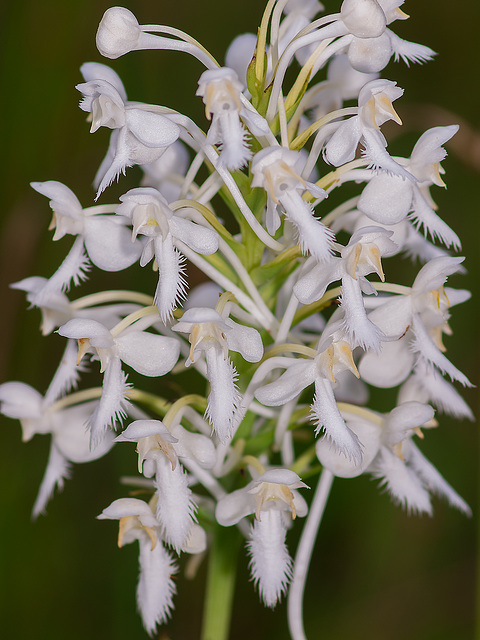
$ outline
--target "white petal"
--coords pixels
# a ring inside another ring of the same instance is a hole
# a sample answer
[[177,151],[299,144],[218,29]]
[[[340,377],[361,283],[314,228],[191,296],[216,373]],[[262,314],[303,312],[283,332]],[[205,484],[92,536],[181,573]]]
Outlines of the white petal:
[[349,341],[353,347],[359,346],[366,350],[369,349],[378,352],[380,348],[380,340],[385,337],[383,333],[367,316],[365,309],[359,280],[356,280],[346,273],[342,279],[342,286],[341,305],[345,312],[344,325],[349,337]]
[[363,191],[357,206],[364,213],[373,220],[382,224],[392,225],[397,223],[404,219],[411,210],[412,198],[412,183],[398,176],[380,172],[378,175],[372,178]]
[[97,518],[100,519],[120,519],[124,517],[134,516],[138,516],[144,526],[157,527],[158,523],[155,518],[150,507],[145,501],[134,498],[122,498],[114,501],[106,508],[102,512]]
[[415,335],[415,339],[412,347],[413,351],[418,352],[423,362],[430,363],[438,368],[443,373],[448,375],[452,380],[456,380],[464,386],[471,387],[473,386],[466,376],[453,365],[439,350],[429,335],[420,319],[414,316],[412,329]]
[[170,221],[171,232],[174,237],[179,239],[199,254],[209,255],[215,253],[218,248],[218,235],[214,230],[204,227],[189,220],[174,216]]
[[62,336],[74,339],[89,339],[92,345],[97,348],[107,349],[113,346],[114,342],[110,331],[102,324],[94,320],[78,318],[76,318],[69,321],[58,329],[57,333]]
[[380,445],[381,428],[377,425],[363,420],[355,419],[357,420],[348,420],[348,425],[352,432],[356,434],[362,446],[362,460],[360,464],[356,464],[353,460],[340,453],[327,437],[324,437],[317,442],[316,447],[317,456],[321,464],[333,473],[336,477],[350,478],[360,476],[370,464],[378,452]]
[[153,377],[162,376],[169,372],[174,366],[178,359],[180,346],[177,339],[153,334],[146,332],[132,330],[119,336],[116,340],[121,360],[143,375]]
[[461,247],[460,241],[457,235],[434,211],[428,204],[418,188],[415,188],[413,199],[413,212],[410,217],[417,226],[423,225],[425,229],[425,235],[427,231],[434,240],[438,238],[446,247],[452,246],[457,252]]
[[362,449],[358,438],[352,430],[348,428],[338,409],[330,383],[326,380],[322,378],[317,378],[315,382],[315,395],[312,407],[312,414],[316,422],[316,435],[323,428],[327,438],[339,452],[351,459],[357,464],[361,464],[362,458]]
[[263,357],[263,345],[261,337],[259,333],[256,329],[239,324],[229,318],[225,320],[225,324],[233,330],[226,333],[228,349],[240,353],[245,360],[249,362],[257,362]]
[[43,396],[31,386],[21,382],[15,382],[11,381],[0,385],[0,392],[1,412],[6,416],[13,418],[27,418],[40,419],[42,415]]
[[180,425],[173,427],[171,433],[179,441],[175,446],[175,453],[181,458],[183,457],[193,459],[202,467],[208,469],[212,468],[216,462],[216,452],[215,447],[211,439],[205,435],[189,432]]
[[96,80],[104,80],[113,86],[120,95],[124,103],[127,99],[127,97],[123,83],[117,73],[112,69],[106,65],[100,63],[91,62],[85,63],[79,68],[86,82],[90,82]]
[[205,551],[207,547],[207,538],[205,530],[201,526],[197,524],[193,524],[187,539],[182,548],[182,552],[193,554],[197,554],[201,553]]
[[247,492],[254,485],[251,483],[244,488],[234,491],[218,500],[215,512],[215,517],[218,523],[222,526],[231,526],[238,523],[242,518],[255,512],[254,496]]
[[211,390],[208,399],[208,405],[205,414],[221,442],[226,442],[232,438],[234,433],[233,418],[234,412],[239,402],[240,397],[236,385],[236,371],[229,358],[225,358],[222,350],[213,347],[206,350],[207,370],[207,376],[211,386]]
[[432,508],[429,495],[416,473],[412,470],[398,457],[385,447],[382,447],[378,456],[373,463],[370,470],[374,476],[381,479],[381,486],[385,486],[395,502],[399,504],[409,512],[418,513],[416,512],[432,515]]
[[129,267],[139,259],[143,249],[142,243],[138,241],[131,243],[131,232],[125,227],[115,222],[107,216],[96,216],[85,219],[85,246],[90,259],[96,266],[105,271],[118,271]]
[[154,301],[158,308],[161,319],[164,324],[168,322],[172,315],[173,311],[186,296],[187,283],[184,276],[185,270],[185,259],[173,246],[172,236],[169,233],[164,241],[159,237],[154,238],[155,255],[158,267],[159,278],[154,297]]
[[128,128],[139,141],[148,147],[165,147],[174,143],[178,138],[180,134],[180,128],[166,117],[161,115],[134,108],[126,110],[126,119]]
[[127,441],[132,442],[138,442],[139,439],[155,435],[161,435],[164,439],[166,435],[169,442],[176,442],[176,438],[172,437],[169,430],[167,428],[160,420],[136,420],[128,425],[127,427],[115,440],[119,442],[123,442]]
[[381,388],[388,388],[396,386],[405,380],[412,371],[414,364],[414,357],[409,348],[409,341],[406,337],[396,341],[382,343],[382,351],[379,353],[369,352],[364,355],[360,361],[358,368],[361,378],[373,386]]
[[466,503],[441,475],[438,471],[423,455],[414,444],[410,440],[408,443],[408,463],[420,477],[427,488],[432,492],[446,498],[450,505],[458,509],[468,516],[472,514],[470,507]]
[[98,404],[98,400],[67,408],[57,413],[52,416],[54,424],[54,437],[55,443],[60,452],[69,460],[76,463],[80,463],[87,462],[101,458],[113,447],[113,433],[107,431],[96,447],[91,448],[90,443],[90,435],[86,427],[88,420]]
[[126,415],[126,410],[129,405],[126,395],[128,388],[125,375],[121,368],[120,358],[116,357],[110,360],[104,374],[102,393],[100,401],[90,419],[88,423],[91,429],[91,444],[92,448],[102,445],[107,429],[114,429],[117,421],[121,424]]
[[356,150],[359,142],[362,135],[362,131],[358,116],[354,116],[340,125],[340,126],[327,143],[324,152],[326,161],[331,164],[338,167],[354,159]]
[[169,544],[173,546],[178,553],[186,542],[195,518],[195,504],[192,499],[192,492],[188,485],[188,478],[182,466],[178,463],[173,470],[171,463],[164,454],[160,453],[156,458],[156,473],[154,482],[158,499],[156,509],[156,516],[161,526],[163,539]]
[[255,397],[263,404],[270,406],[280,406],[293,399],[304,389],[314,382],[316,374],[316,367],[313,361],[304,360],[292,364],[277,380],[262,387],[255,392]]
[[267,607],[274,608],[286,590],[292,574],[292,562],[285,541],[286,531],[280,511],[271,510],[262,512],[261,521],[256,520],[251,530],[251,539],[247,544],[249,552],[251,556],[250,567],[253,581],[258,588],[262,600]]
[[152,550],[150,540],[146,535],[139,540],[140,548],[140,554],[139,558],[140,568],[140,574],[137,589],[137,605],[141,615],[144,627],[151,637],[156,632],[157,626],[163,624],[170,617],[173,606],[173,597],[176,592],[176,586],[172,576],[178,571],[171,556],[164,548],[162,544],[157,543]]
[[35,519],[41,514],[45,514],[46,505],[53,495],[56,486],[60,492],[63,488],[64,480],[70,478],[71,469],[68,461],[56,447],[53,438],[52,441],[48,463],[32,512],[32,518]]

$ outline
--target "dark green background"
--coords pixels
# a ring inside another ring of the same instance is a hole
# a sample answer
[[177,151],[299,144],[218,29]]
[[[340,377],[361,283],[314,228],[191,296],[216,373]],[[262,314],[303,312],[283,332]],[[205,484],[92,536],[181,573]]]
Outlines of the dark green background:
[[[22,293],[9,291],[8,284],[30,275],[51,275],[71,245],[68,239],[52,245],[48,234],[49,211],[46,199],[30,190],[28,182],[56,179],[72,187],[86,206],[92,204],[91,180],[106,149],[107,131],[90,136],[74,85],[82,80],[78,68],[85,61],[102,61],[94,46],[94,34],[104,10],[110,5],[103,1],[6,0],[0,5],[2,208],[0,247],[1,313],[1,381],[18,378],[44,391],[61,350],[60,338],[38,336],[39,313],[27,310]],[[30,512],[46,464],[49,442],[40,436],[22,445],[18,423],[1,419],[0,502],[0,635],[13,639],[129,639],[146,637],[135,611],[136,547],[115,548],[116,524],[95,521],[95,516],[123,491],[117,480],[120,474],[135,473],[135,458],[128,447],[119,447],[103,461],[75,467],[73,478],[49,506],[48,515],[31,524]],[[406,517],[368,478],[336,482],[320,533],[306,593],[306,625],[310,640],[469,640],[475,636],[475,523],[435,500],[435,518]],[[397,137],[391,147],[394,153],[408,153],[416,137],[428,127],[456,122],[464,124],[446,162],[448,191],[434,190],[441,214],[462,238],[469,276],[451,282],[479,293],[479,195],[480,153],[478,69],[479,7],[473,0],[412,2],[403,6],[413,19],[393,26],[398,35],[430,46],[440,53],[435,61],[423,67],[392,64],[383,74],[407,90],[396,106],[405,123],[405,144]],[[262,0],[160,2],[132,0],[128,5],[142,23],[161,23],[182,28],[201,41],[220,60],[235,34],[256,29],[264,6]],[[137,52],[111,63],[124,80],[130,98],[171,106],[192,115],[203,125],[201,100],[193,97],[201,67],[194,59],[169,52]],[[478,440],[474,424],[441,419],[441,428],[427,434],[422,450],[476,510]],[[273,614],[258,604],[243,561],[235,604],[232,639],[288,638],[283,605]],[[450,358],[478,384],[479,339],[478,302],[470,302],[453,312],[454,337],[446,339]],[[199,637],[204,569],[192,584],[178,577],[177,609],[166,636],[177,640],[193,640]],[[135,286],[131,281],[101,276],[82,290],[86,292],[101,286]],[[130,179],[109,191],[102,201],[108,203],[134,183],[135,170],[130,170]],[[465,393],[474,411],[479,409],[475,390]],[[403,282],[410,285],[412,272],[405,268]],[[139,285],[149,292],[154,283],[147,281]],[[337,10],[338,3],[329,2],[326,9]]]

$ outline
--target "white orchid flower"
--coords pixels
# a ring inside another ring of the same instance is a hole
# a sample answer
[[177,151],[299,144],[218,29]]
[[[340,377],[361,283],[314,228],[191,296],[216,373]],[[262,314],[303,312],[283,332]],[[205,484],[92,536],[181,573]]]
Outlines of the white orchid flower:
[[445,186],[440,174],[444,171],[439,163],[445,158],[446,152],[442,146],[459,130],[457,125],[442,127],[435,127],[425,132],[416,143],[409,159],[396,159],[416,178],[417,182],[407,181],[396,175],[381,173],[373,176],[364,190],[358,203],[358,208],[374,221],[390,225],[395,224],[408,217],[419,226],[423,226],[434,239],[438,237],[448,248],[453,245],[456,249],[460,249],[460,240],[447,224],[440,219],[434,211],[436,207],[430,196],[429,189],[430,185]]
[[184,178],[190,162],[189,153],[186,146],[179,139],[172,144],[165,151],[155,162],[140,166],[145,173],[140,186],[148,187],[152,187],[158,190],[169,203],[173,202],[179,199],[182,189]]
[[288,524],[297,516],[304,517],[308,510],[306,502],[296,489],[307,487],[296,473],[287,469],[277,468],[268,470],[244,487],[218,500],[215,516],[221,526],[232,526],[251,514],[255,514],[256,518],[250,532],[250,539],[247,544],[251,558],[250,567],[252,578],[259,589],[261,597],[265,605],[274,608],[286,590],[292,571],[292,562],[285,541]]
[[65,479],[69,479],[71,472],[71,463],[83,463],[102,458],[113,446],[113,436],[107,433],[95,448],[91,448],[89,435],[85,428],[86,423],[98,404],[98,400],[68,407],[58,408],[55,401],[77,384],[78,370],[76,366],[76,351],[73,343],[69,341],[61,362],[47,392],[44,396],[27,384],[19,382],[10,382],[0,385],[0,412],[9,417],[20,420],[23,441],[28,441],[36,434],[52,434],[49,458],[42,482],[32,512],[32,517],[36,518],[45,511],[47,503],[51,499],[56,488],[62,490]]
[[393,296],[369,313],[369,318],[391,341],[383,343],[382,351],[377,354],[369,352],[364,355],[359,364],[359,369],[362,379],[380,388],[395,386],[404,381],[412,371],[416,359],[422,362],[430,368],[434,367],[465,386],[471,386],[468,378],[453,365],[441,351],[446,351],[441,341],[442,333],[448,330],[449,306],[469,298],[469,293],[451,289],[445,290],[443,286],[448,276],[458,271],[463,258],[449,257],[434,258],[420,270],[409,293]]
[[92,120],[91,132],[96,131],[101,125],[113,129],[107,154],[98,171],[94,183],[98,187],[97,198],[127,167],[137,164],[147,164],[158,159],[167,148],[177,140],[180,134],[180,128],[165,116],[141,108],[140,104],[127,102],[123,85],[117,75],[111,70],[105,73],[105,66],[97,63],[87,63],[80,68],[87,81],[76,86],[84,97],[80,104],[81,109],[90,113]]
[[349,118],[341,123],[325,145],[324,151],[325,159],[335,166],[340,166],[354,159],[358,145],[361,141],[364,146],[363,155],[369,162],[372,167],[381,169],[399,176],[404,179],[414,180],[413,176],[390,156],[386,150],[386,140],[380,130],[380,126],[390,119],[401,125],[401,121],[391,103],[403,94],[403,89],[396,86],[396,82],[381,79],[377,79],[366,84],[360,91],[358,98],[358,115]]
[[88,319],[72,319],[57,330],[60,335],[77,340],[79,346],[78,363],[87,352],[93,352],[94,356],[100,360],[101,370],[104,374],[102,398],[89,423],[91,430],[91,440],[93,444],[111,427],[117,422],[121,423],[126,414],[128,403],[126,396],[128,385],[121,365],[122,361],[144,376],[155,377],[165,375],[174,367],[179,355],[179,344],[177,339],[153,334],[139,329],[134,325],[119,332],[111,331],[100,322]]
[[310,304],[323,296],[330,283],[341,279],[342,285],[341,306],[344,311],[344,325],[352,346],[360,346],[364,349],[379,350],[382,333],[369,319],[365,310],[362,294],[376,294],[376,289],[364,276],[374,272],[384,281],[381,257],[393,255],[397,252],[397,246],[390,238],[394,233],[377,227],[365,227],[352,234],[348,245],[341,250],[341,258],[334,257],[327,264],[315,265],[299,278],[294,287],[295,296],[304,304]]
[[118,542],[119,548],[138,539],[140,573],[137,589],[137,603],[145,629],[149,635],[153,636],[158,626],[164,623],[170,617],[173,606],[173,598],[176,592],[176,587],[173,577],[178,570],[171,555],[164,547],[161,542],[160,526],[150,505],[141,500],[133,498],[123,498],[116,500],[99,514],[98,519],[119,519],[119,531]]
[[236,371],[227,354],[231,350],[240,353],[247,362],[257,362],[263,357],[263,343],[257,330],[237,323],[227,316],[228,304],[221,313],[211,308],[189,308],[178,323],[171,328],[177,332],[188,333],[191,345],[190,354],[185,366],[195,363],[202,352],[205,352],[207,367],[207,377],[210,383],[210,391],[206,413],[214,431],[222,443],[226,442],[233,437],[235,427],[233,421],[234,412],[239,403],[240,397],[236,384]]
[[215,447],[209,438],[201,434],[190,433],[179,424],[170,431],[160,420],[138,420],[133,422],[116,438],[115,442],[136,442],[137,446],[139,471],[147,477],[155,477],[155,483],[157,500],[155,510],[164,540],[178,551],[184,547],[194,525],[196,508],[186,473],[177,459],[185,457],[193,459],[203,467],[212,468],[216,460]]
[[104,271],[119,271],[127,268],[137,261],[143,248],[141,242],[131,243],[130,234],[126,227],[127,221],[117,216],[105,215],[104,207],[93,207],[84,209],[75,195],[65,184],[55,181],[33,182],[30,184],[36,191],[49,198],[53,216],[50,228],[55,230],[53,240],[59,240],[67,234],[78,236],[69,254],[55,274],[50,279],[48,285],[41,294],[43,296],[68,290],[71,281],[77,284],[86,277],[85,272],[88,268],[88,262],[84,250],[93,264]]
[[327,197],[326,192],[315,184],[304,181],[300,175],[303,161],[302,156],[297,152],[280,146],[264,148],[255,155],[252,162],[252,171],[253,175],[252,186],[264,188],[267,192],[266,226],[268,231],[272,236],[280,226],[279,208],[294,227],[298,235],[298,241],[303,253],[310,253],[318,262],[326,262],[331,258],[333,234],[313,213],[313,207],[301,198],[301,193],[307,191],[316,198],[323,199]]
[[212,119],[212,123],[207,134],[207,143],[220,145],[221,152],[219,159],[220,164],[230,170],[240,169],[252,156],[247,144],[247,132],[244,128],[241,121],[243,120],[252,134],[258,136],[264,136],[270,133],[267,121],[258,114],[246,108],[242,103],[241,99],[243,86],[234,70],[227,67],[205,71],[200,77],[197,95],[201,96],[205,104],[205,111],[207,119]]
[[218,235],[215,231],[197,224],[170,209],[166,200],[157,190],[149,187],[131,189],[119,199],[123,202],[116,210],[117,214],[130,220],[133,226],[132,241],[140,234],[149,238],[139,263],[144,266],[154,257],[158,267],[159,277],[154,299],[163,323],[168,323],[174,309],[185,296],[187,285],[183,275],[185,258],[176,247],[176,243],[181,242],[200,254],[212,254],[217,251],[219,242]]
[[312,415],[316,424],[316,435],[323,429],[328,440],[344,455],[359,464],[362,458],[361,446],[356,435],[350,430],[341,416],[337,406],[332,386],[336,381],[337,374],[343,371],[349,371],[358,377],[358,373],[353,359],[351,347],[340,332],[336,323],[324,331],[316,350],[316,354],[313,358],[292,359],[292,364],[287,366],[285,372],[276,380],[256,390],[255,396],[263,404],[270,406],[281,406],[292,400],[311,384],[315,383],[315,394],[312,406]]
[[350,478],[369,473],[380,479],[394,500],[411,512],[427,513],[432,516],[430,493],[445,497],[450,504],[467,515],[471,515],[471,510],[465,502],[444,479],[431,463],[423,456],[413,442],[412,437],[414,433],[420,433],[419,427],[427,427],[434,414],[433,409],[428,405],[413,401],[409,401],[401,404],[387,414],[372,414],[371,418],[346,411],[344,416],[350,429],[357,434],[363,446],[364,455],[361,465],[356,466],[332,449],[325,439],[318,442],[316,448],[319,461],[336,476]]

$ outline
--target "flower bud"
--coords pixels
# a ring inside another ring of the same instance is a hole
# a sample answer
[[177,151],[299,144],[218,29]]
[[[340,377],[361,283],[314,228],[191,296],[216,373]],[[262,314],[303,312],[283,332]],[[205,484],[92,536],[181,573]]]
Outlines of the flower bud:
[[385,14],[376,0],[344,0],[341,7],[341,19],[351,34],[361,38],[374,38],[378,37],[385,31],[386,25],[386,19]]
[[105,12],[97,30],[96,39],[96,44],[99,51],[103,56],[111,59],[115,59],[131,51],[136,47],[141,31],[137,20],[133,13],[127,9],[122,7],[112,7]]

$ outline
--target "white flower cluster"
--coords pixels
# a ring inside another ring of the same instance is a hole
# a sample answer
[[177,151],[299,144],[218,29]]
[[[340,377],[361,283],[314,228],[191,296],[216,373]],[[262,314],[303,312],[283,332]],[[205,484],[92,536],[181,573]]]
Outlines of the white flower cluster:
[[[448,277],[463,270],[462,259],[449,253],[460,248],[459,238],[437,214],[430,187],[442,187],[444,144],[456,133],[456,126],[436,127],[421,135],[408,158],[390,156],[381,126],[389,120],[402,124],[393,104],[404,94],[394,81],[378,77],[392,56],[408,63],[428,61],[434,54],[429,48],[400,39],[389,26],[408,17],[399,9],[404,0],[344,0],[337,14],[321,15],[324,7],[315,0],[270,0],[257,36],[245,34],[232,41],[222,68],[201,44],[175,28],[140,24],[129,10],[115,6],[106,12],[96,33],[99,53],[112,59],[139,49],[171,49],[192,54],[204,67],[190,89],[204,100],[209,127],[205,132],[187,116],[167,107],[130,101],[115,70],[98,62],[83,64],[80,108],[88,113],[92,133],[101,127],[112,129],[108,151],[94,179],[97,197],[132,164],[145,170],[141,186],[128,190],[117,203],[82,206],[70,188],[56,181],[31,184],[50,201],[54,239],[74,235],[71,251],[51,278],[32,277],[15,284],[42,313],[42,334],[55,332],[67,339],[64,356],[45,395],[18,381],[0,385],[1,412],[21,421],[25,441],[37,433],[51,434],[51,454],[32,514],[43,513],[56,488],[61,489],[72,465],[100,458],[119,442],[136,443],[140,478],[130,480],[148,493],[149,502],[128,496],[116,500],[98,517],[119,520],[119,546],[137,540],[141,551],[137,603],[146,629],[151,635],[172,613],[178,555],[213,553],[225,527],[234,527],[246,538],[252,578],[265,605],[272,608],[289,589],[289,624],[293,640],[304,640],[301,601],[310,554],[333,476],[374,475],[407,511],[432,514],[431,494],[439,494],[467,515],[471,510],[418,449],[413,438],[436,424],[435,411],[471,419],[471,412],[448,378],[468,387],[469,381],[446,356],[441,336],[449,332],[450,307],[469,298],[468,292],[444,286]],[[150,295],[120,288],[73,299],[66,294],[88,277],[91,266],[118,273],[138,262],[158,272],[158,283]],[[412,284],[386,281],[381,259],[402,254],[414,256],[423,264]],[[188,366],[192,371],[185,394],[167,398],[141,379],[180,375]],[[369,404],[369,387],[398,388],[397,404],[385,415]],[[290,556],[285,537],[297,517],[308,516],[295,560]],[[75,388],[85,373],[85,356],[99,363],[103,386]],[[188,295],[187,260],[200,269],[210,281]],[[356,196],[330,207],[328,196],[349,181],[358,185]],[[324,472],[309,508],[301,493],[317,474],[319,461]],[[293,83],[285,73],[294,67],[298,71]]]

